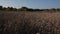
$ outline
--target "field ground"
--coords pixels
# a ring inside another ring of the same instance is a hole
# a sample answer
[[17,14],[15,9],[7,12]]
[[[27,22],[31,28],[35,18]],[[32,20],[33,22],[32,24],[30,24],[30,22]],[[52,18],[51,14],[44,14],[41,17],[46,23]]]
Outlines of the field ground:
[[51,12],[53,13],[45,12],[13,12],[15,11],[11,12],[7,11],[6,12],[2,11],[0,11],[0,34],[36,34],[37,32],[41,34],[60,34],[60,12]]

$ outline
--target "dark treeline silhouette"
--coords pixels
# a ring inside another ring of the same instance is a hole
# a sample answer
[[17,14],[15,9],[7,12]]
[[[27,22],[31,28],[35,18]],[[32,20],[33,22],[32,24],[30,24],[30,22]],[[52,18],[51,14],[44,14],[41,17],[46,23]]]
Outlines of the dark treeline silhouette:
[[19,8],[19,9],[11,7],[6,7],[8,8],[1,6],[0,5],[0,10],[5,11],[60,11],[60,8],[54,9],[56,8],[46,9],[35,9],[24,7]]

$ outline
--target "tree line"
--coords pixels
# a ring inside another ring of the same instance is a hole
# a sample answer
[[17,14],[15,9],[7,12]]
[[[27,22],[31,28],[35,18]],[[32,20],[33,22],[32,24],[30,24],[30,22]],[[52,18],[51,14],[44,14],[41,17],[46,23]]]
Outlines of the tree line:
[[54,9],[56,8],[46,9],[35,9],[24,7],[19,8],[19,9],[11,7],[6,7],[8,8],[1,6],[0,5],[0,10],[5,11],[60,11],[60,8]]

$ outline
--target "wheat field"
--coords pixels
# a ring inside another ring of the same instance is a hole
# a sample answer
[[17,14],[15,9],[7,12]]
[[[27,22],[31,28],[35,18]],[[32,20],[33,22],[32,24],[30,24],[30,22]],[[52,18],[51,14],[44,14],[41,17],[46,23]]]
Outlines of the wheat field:
[[0,11],[0,34],[38,34],[36,33],[43,34],[60,34],[60,12],[51,12],[53,13],[47,12],[25,12],[27,11],[23,12],[24,11],[20,12],[13,12],[15,11],[11,12],[7,11],[6,12],[2,11]]

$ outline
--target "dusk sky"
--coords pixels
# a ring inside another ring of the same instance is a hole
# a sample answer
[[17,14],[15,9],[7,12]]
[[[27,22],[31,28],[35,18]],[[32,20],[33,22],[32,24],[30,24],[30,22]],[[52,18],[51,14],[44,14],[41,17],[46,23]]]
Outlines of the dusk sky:
[[38,8],[42,9],[49,8],[60,8],[60,0],[0,0],[0,5],[5,6],[3,7],[7,7],[10,6],[11,8],[11,6],[17,8],[19,8],[23,6],[30,8]]

